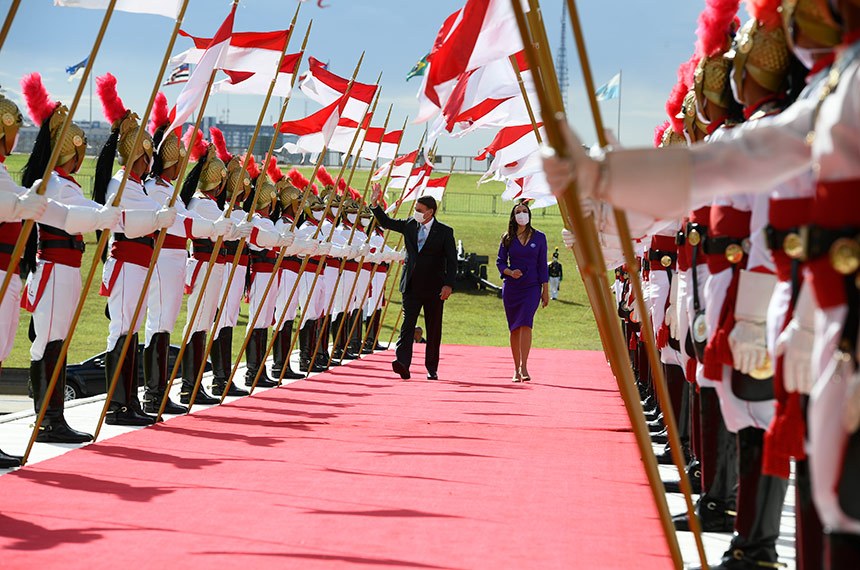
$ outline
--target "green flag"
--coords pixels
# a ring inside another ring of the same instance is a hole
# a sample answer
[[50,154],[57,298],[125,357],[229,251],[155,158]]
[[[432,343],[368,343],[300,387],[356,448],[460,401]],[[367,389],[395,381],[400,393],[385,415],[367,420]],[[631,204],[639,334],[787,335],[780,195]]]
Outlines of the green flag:
[[427,59],[430,53],[428,53],[418,61],[415,65],[407,75],[406,78],[407,81],[414,77],[421,76],[425,74],[426,69],[428,65]]

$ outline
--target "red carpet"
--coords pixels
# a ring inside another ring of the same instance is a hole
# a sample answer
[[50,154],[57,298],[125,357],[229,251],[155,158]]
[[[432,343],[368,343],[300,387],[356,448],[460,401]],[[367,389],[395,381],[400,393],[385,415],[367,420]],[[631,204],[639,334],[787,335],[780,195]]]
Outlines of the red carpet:
[[0,567],[5,568],[121,568],[136,564],[146,568],[517,568],[671,568],[671,564],[635,444],[617,390],[600,353],[541,350],[532,353],[532,385],[511,384],[507,349],[445,346],[439,382],[424,381],[421,366],[413,366],[416,380],[402,382],[389,371],[393,352],[375,354],[354,365],[226,405],[98,443],[0,477]]

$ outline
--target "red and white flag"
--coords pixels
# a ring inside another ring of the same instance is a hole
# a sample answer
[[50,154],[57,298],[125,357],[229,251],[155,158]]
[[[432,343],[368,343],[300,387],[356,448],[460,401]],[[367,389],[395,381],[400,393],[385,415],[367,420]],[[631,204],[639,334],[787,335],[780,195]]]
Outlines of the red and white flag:
[[[531,124],[506,127],[501,129],[491,143],[477,156],[475,160],[485,160],[492,154],[493,160],[488,169],[487,173],[483,175],[480,181],[497,180],[512,176],[522,176],[533,173],[541,169],[540,162],[539,145]],[[538,127],[541,132],[542,139],[546,137],[539,122]]]
[[[144,14],[160,15],[173,19],[177,19],[182,4],[182,0],[117,0],[114,9],[120,11]],[[107,9],[111,0],[54,0],[54,5],[75,8],[100,9]]]
[[391,178],[404,178],[409,177],[412,171],[414,163],[417,162],[419,150],[416,150],[410,153],[405,154],[381,166],[372,176],[372,180],[377,181],[383,179],[390,174]]
[[428,57],[429,65],[420,96],[423,100],[419,120],[427,120],[433,116],[432,108],[441,109],[452,93],[461,75],[521,51],[523,48],[516,22],[509,0],[467,0],[465,7],[447,18]]
[[[277,67],[290,35],[290,30],[279,30],[267,32],[237,32],[232,35],[228,50],[221,62],[220,69],[261,73],[267,75],[269,80]],[[212,39],[193,36],[184,31],[178,32],[193,41],[194,47],[172,57],[170,61],[171,65],[179,65],[183,63],[196,64],[200,63]]]
[[371,127],[366,134],[361,152],[361,157],[368,160],[387,159],[392,160],[395,156],[398,144],[403,134],[403,130],[392,131],[387,133],[380,127]]
[[229,14],[220,27],[211,41],[190,78],[177,98],[177,102],[172,112],[173,119],[168,131],[181,127],[200,105],[206,93],[213,71],[221,66],[229,48],[235,16],[236,5],[234,3]]
[[421,187],[403,198],[402,202],[414,200],[424,196],[430,196],[437,200],[437,202],[442,200],[446,188],[449,180],[450,176],[446,176],[433,179],[428,176],[422,182]]
[[555,197],[550,190],[547,180],[543,172],[540,172],[519,178],[510,178],[506,179],[506,188],[502,195],[503,200],[507,201],[511,201],[519,199],[525,199],[534,200],[528,206],[533,209],[554,206],[557,202]]
[[322,131],[300,135],[295,143],[287,143],[280,148],[294,154],[305,154],[316,155],[327,149],[354,156],[362,146],[362,142],[367,131],[366,126],[372,118],[368,115],[364,125],[359,130],[356,122],[341,117],[329,135],[324,126]]
[[[325,106],[345,95],[350,81],[333,73],[327,69],[327,66],[315,58],[309,56],[309,71],[300,77],[300,88],[307,97]],[[342,112],[341,116],[357,122],[362,121],[377,91],[377,85],[364,84],[354,81],[350,90],[350,96]]]
[[[213,88],[213,93],[258,95],[267,95],[271,82],[271,73],[223,69],[224,73],[228,75],[227,79],[216,82]],[[285,55],[273,91],[273,96],[285,97],[290,96],[293,78],[302,53]]]
[[398,188],[408,189],[403,198],[409,195],[414,194],[419,195],[428,181],[434,167],[430,163],[426,163],[421,166],[414,166],[408,177],[392,177],[388,188]]

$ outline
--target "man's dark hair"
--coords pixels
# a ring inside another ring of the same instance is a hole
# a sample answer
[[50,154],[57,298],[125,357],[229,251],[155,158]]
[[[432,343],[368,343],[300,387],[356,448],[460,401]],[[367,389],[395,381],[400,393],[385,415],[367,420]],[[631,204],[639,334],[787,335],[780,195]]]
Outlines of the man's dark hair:
[[437,203],[435,199],[431,196],[422,196],[417,199],[417,202],[427,207],[428,208],[433,210],[433,215],[435,216],[437,209]]

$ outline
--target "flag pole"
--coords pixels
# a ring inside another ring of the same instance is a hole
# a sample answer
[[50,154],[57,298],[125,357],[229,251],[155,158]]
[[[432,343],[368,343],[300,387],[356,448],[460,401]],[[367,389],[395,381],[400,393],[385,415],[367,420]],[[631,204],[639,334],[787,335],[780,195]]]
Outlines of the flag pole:
[[[260,130],[276,84],[278,75],[283,64],[301,4],[299,3],[290,26],[289,33],[274,71],[274,75],[269,87],[259,114],[258,120],[243,161],[242,170],[247,171]],[[211,351],[224,311],[229,296],[231,285],[241,258],[247,239],[242,237],[238,243],[237,249],[230,269],[225,288],[202,358],[202,362],[206,362]],[[189,400],[186,413],[190,413],[196,400],[206,366],[200,366]],[[256,198],[263,186],[257,184],[251,206],[245,221],[250,221],[254,214]],[[238,198],[239,193],[237,189],[232,196],[224,217],[229,219]],[[207,282],[205,280],[201,285],[201,290],[205,290]],[[198,308],[203,297],[202,293],[198,299]],[[210,260],[210,276],[212,266],[213,256]],[[216,249],[220,249],[220,244],[216,243]],[[186,332],[190,332],[192,327],[189,326]],[[188,322],[193,323],[194,318]],[[166,399],[162,402],[166,405]]]
[[2,49],[14,19],[17,13],[21,0],[13,0],[7,14],[6,18],[0,31],[0,49]]
[[[646,307],[639,272],[639,266],[632,244],[631,234],[626,213],[614,207],[613,211],[623,251],[628,264],[630,279],[637,304],[637,309],[641,315],[642,332],[651,367],[659,403],[663,409],[672,409],[670,396],[656,343],[656,337],[650,313]],[[695,540],[702,567],[707,569],[707,560],[701,535],[701,525],[695,511],[691,495],[692,489],[686,470],[686,465],[676,421],[674,414],[668,414],[663,417],[667,428],[670,451],[675,465],[679,473],[680,485],[685,500],[690,528]],[[580,59],[584,82],[586,86],[595,126],[601,148],[608,146],[603,125],[602,117],[595,98],[593,78],[575,0],[568,0],[569,15]],[[618,136],[620,137],[621,73],[620,69],[619,76]],[[652,454],[647,462],[656,461]]]
[[[327,306],[327,310],[323,317],[322,331],[326,331],[326,325],[331,322],[331,316],[339,285],[347,262],[349,258],[345,255],[341,260],[330,298]],[[358,218],[365,203],[370,181],[369,177],[364,188],[355,224],[353,223],[347,243],[347,247],[352,245],[358,222]],[[347,190],[350,186],[366,139],[366,133],[353,160],[353,164],[346,184]],[[318,353],[322,339],[322,335],[318,335],[310,361],[314,362]],[[361,272],[361,265],[359,264],[350,294],[346,299],[351,299],[359,276]],[[380,88],[369,115],[372,119],[375,112],[381,93]],[[390,105],[383,127],[383,135],[387,128],[393,106]],[[334,338],[339,338],[339,333],[343,330],[343,318]],[[331,365],[333,350],[326,364]],[[371,172],[375,170],[376,160],[373,161]],[[344,316],[348,308],[344,307]],[[343,198],[347,196],[345,190]],[[336,229],[333,223],[333,231]],[[344,348],[345,352],[347,344]]]
[[[290,95],[285,98],[281,96],[281,110],[275,131],[266,156],[265,165],[269,162],[274,155],[274,151],[289,103],[291,99],[292,91],[298,76],[298,72],[307,44],[313,21],[309,23],[301,48],[299,59],[296,65],[296,70],[291,81]],[[253,329],[253,325],[246,334],[228,379],[226,387],[230,385],[237,371],[249,343]],[[270,291],[285,256],[288,248],[281,247],[277,258],[262,297],[265,300]],[[256,324],[265,303],[261,302],[251,322]],[[228,390],[224,389],[219,402],[223,403],[227,395]]]
[[[110,0],[94,43],[84,70],[84,75],[80,83],[60,129],[56,135],[55,140],[64,140],[83,94],[85,87],[85,82],[91,72],[96,56],[99,51],[107,28],[113,14],[114,8],[117,0]],[[16,243],[10,256],[10,261],[0,288],[0,299],[3,299],[13,276],[18,277],[17,269],[32,230],[35,224],[35,220],[25,220]],[[53,149],[40,182],[36,189],[37,194],[44,195],[52,173],[57,164],[61,150],[61,145],[54,145]]]
[[[317,266],[311,285],[308,291],[307,299],[311,299],[320,275],[324,270],[326,266],[326,259],[327,255],[322,255],[320,261]],[[330,195],[323,213],[323,216],[314,233],[313,238],[317,240],[322,229],[322,223],[330,211],[332,203],[336,195],[337,187],[335,186]],[[358,138],[361,128],[357,128],[347,152],[347,157],[351,156]],[[345,172],[347,161],[343,161],[336,179],[335,180],[336,184],[342,179]],[[359,123],[359,127],[370,117],[375,109],[375,103],[372,109],[368,108]],[[330,244],[336,228],[336,224],[332,223],[329,233],[324,242]],[[289,349],[286,354],[291,355],[295,347],[299,335],[295,334],[292,339]],[[273,335],[272,341],[269,346],[261,362],[265,363],[274,344],[276,335]],[[378,102],[381,91],[379,84],[383,73],[380,73],[376,83],[376,102]],[[261,365],[253,384],[257,383],[265,367]],[[279,379],[279,386],[287,368],[288,367],[284,367],[281,372],[281,376]],[[297,283],[301,277],[305,267],[303,267],[298,274]],[[311,360],[308,370],[308,376],[313,366],[313,360]],[[285,306],[285,313],[289,306],[291,299],[289,299]],[[354,165],[358,162],[354,160]]]
[[[318,158],[307,184],[299,204],[299,212],[297,212],[290,228],[290,232],[294,232],[299,218],[299,213],[303,208],[311,192],[312,186],[327,151],[328,147],[328,143],[326,143],[319,154]],[[285,306],[277,323],[275,330],[280,330],[290,305],[299,285],[299,279],[307,266],[310,256],[305,255],[299,270],[297,278],[286,301]],[[357,63],[344,95],[347,99],[352,90],[353,85],[361,67],[365,53],[363,51]],[[270,353],[274,346],[276,335],[273,335],[272,339],[268,344],[267,350],[260,362],[265,363]],[[265,365],[261,365],[250,388],[251,394],[256,386],[262,373],[265,369]],[[239,365],[235,365],[232,372],[230,382]],[[319,226],[314,234],[314,239],[318,234]]]

